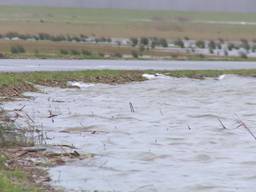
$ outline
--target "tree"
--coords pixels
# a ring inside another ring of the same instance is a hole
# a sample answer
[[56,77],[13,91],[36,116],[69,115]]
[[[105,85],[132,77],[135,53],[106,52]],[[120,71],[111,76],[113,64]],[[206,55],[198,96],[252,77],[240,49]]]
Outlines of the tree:
[[152,41],[151,44],[151,48],[153,49],[157,46],[157,42],[156,41]]
[[205,47],[205,42],[202,40],[200,40],[196,42],[196,46],[199,48],[204,49]]
[[179,47],[182,48],[184,48],[185,47],[184,42],[180,39],[178,39],[174,41],[174,44]]
[[149,42],[149,39],[145,37],[142,37],[140,40],[140,44],[144,46],[148,46]]
[[67,55],[69,52],[66,50],[65,49],[61,49],[60,52],[62,55]]
[[213,49],[212,50],[216,49],[216,43],[214,41],[210,41],[208,45],[209,49]]
[[246,39],[241,39],[241,44],[242,42],[241,47],[242,48],[243,48],[248,51],[249,51],[251,47],[249,43]]
[[240,57],[243,59],[247,59],[248,57],[246,53],[242,52],[240,52]]
[[139,49],[142,54],[145,50],[145,47],[141,45],[140,44],[140,48]]
[[133,47],[137,46],[138,44],[138,39],[136,38],[130,38],[130,41]]
[[113,56],[117,58],[122,58],[122,54],[118,52],[116,54],[115,52]]
[[168,47],[168,43],[166,39],[162,38],[159,40],[160,45],[165,48]]
[[82,50],[82,54],[86,56],[91,56],[92,54],[90,51],[86,50]]
[[80,52],[77,50],[71,50],[71,54],[74,55],[80,55]]
[[21,53],[25,53],[26,52],[25,48],[19,45],[11,47],[11,51],[10,49],[11,53],[16,54]]
[[232,43],[228,43],[228,50],[231,51],[234,49],[235,49],[235,45]]
[[138,58],[139,55],[138,52],[133,50],[131,53],[134,58]]

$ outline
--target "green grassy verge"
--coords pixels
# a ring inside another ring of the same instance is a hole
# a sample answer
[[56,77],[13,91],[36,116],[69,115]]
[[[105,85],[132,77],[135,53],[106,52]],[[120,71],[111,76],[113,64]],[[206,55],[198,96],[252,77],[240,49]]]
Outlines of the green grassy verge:
[[66,82],[75,80],[78,81],[82,81],[90,83],[106,83],[110,84],[121,83],[125,83],[133,81],[139,81],[143,80],[141,71],[128,71],[106,70],[87,70],[89,71],[67,72],[44,72],[22,73],[0,73],[0,96],[8,97],[13,96],[20,96],[20,94],[26,91],[31,91],[35,90],[31,83],[49,86],[53,86],[66,87]]
[[32,84],[37,84],[49,86],[53,86],[66,87],[66,81],[81,81],[89,83],[104,83],[113,84],[126,83],[136,81],[142,81],[144,80],[142,76],[143,73],[161,73],[169,76],[176,77],[186,77],[190,78],[205,77],[216,77],[222,74],[235,74],[235,75],[256,77],[256,69],[251,70],[190,70],[168,71],[132,71],[110,70],[92,70],[72,72],[42,72],[20,73],[0,73],[0,89],[1,90],[0,96],[8,96],[14,91],[18,93],[17,96],[25,91],[33,91],[34,89]]
[[21,170],[15,169],[12,170],[6,169],[4,165],[7,160],[4,155],[0,155],[0,191],[3,192],[37,192],[41,191],[35,188],[37,187],[31,187],[28,176],[23,172]]
[[176,57],[171,56],[161,57],[156,57],[152,55],[148,54],[144,56],[152,56],[152,58],[145,58],[141,57],[135,58],[132,57],[128,58],[122,58],[110,56],[109,58],[106,58],[102,56],[98,55],[87,56],[79,55],[64,55],[53,53],[40,53],[34,54],[36,53],[16,54],[11,54],[9,53],[5,55],[5,58],[10,59],[55,59],[76,60],[152,60],[161,59],[171,61],[226,61],[239,62],[243,61],[250,62],[254,62],[256,61],[256,57],[250,57],[246,58],[230,56],[226,57],[222,56],[203,56],[203,57],[199,55],[186,55],[186,54]]
[[163,71],[162,73],[169,76],[180,78],[185,77],[189,78],[204,77],[217,77],[224,74],[230,74],[242,76],[249,77],[256,77],[256,69],[252,69],[246,70],[248,69],[244,69],[242,70],[187,70],[171,71],[167,72]]

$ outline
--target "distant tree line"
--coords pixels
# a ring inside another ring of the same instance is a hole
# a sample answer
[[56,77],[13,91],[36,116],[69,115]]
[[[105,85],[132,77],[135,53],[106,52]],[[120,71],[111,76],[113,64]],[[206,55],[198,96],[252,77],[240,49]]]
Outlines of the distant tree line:
[[146,48],[149,49],[149,48],[153,49],[157,47],[161,47],[166,48],[168,47],[168,42],[165,38],[151,37],[152,38],[144,37],[138,38],[132,37],[134,38],[130,38],[130,44],[134,47],[140,47],[141,50]]
[[[7,38],[9,39],[13,39],[17,38],[23,40],[47,40],[56,42],[65,41],[86,42],[90,40],[90,37],[87,36],[82,34],[80,35],[51,35],[47,33],[40,33],[35,35],[27,34],[22,34],[14,32],[10,32],[5,34],[0,34],[0,38],[3,39]],[[111,38],[101,37],[93,37],[93,41],[96,43],[104,42],[107,43],[111,43],[112,41],[112,39]]]

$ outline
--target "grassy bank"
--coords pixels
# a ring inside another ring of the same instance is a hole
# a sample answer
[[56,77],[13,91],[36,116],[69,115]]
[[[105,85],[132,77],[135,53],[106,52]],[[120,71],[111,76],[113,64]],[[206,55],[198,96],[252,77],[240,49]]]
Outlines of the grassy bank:
[[3,192],[39,192],[40,190],[34,186],[34,187],[30,185],[32,185],[27,174],[27,173],[24,172],[17,168],[14,168],[10,169],[5,167],[6,161],[8,160],[5,156],[1,155],[0,156],[0,191]]
[[36,84],[49,86],[53,86],[66,87],[66,81],[82,81],[90,83],[107,83],[112,84],[125,83],[135,81],[139,81],[143,80],[142,75],[143,72],[139,71],[127,71],[105,70],[87,70],[89,71],[69,72],[44,72],[22,73],[0,73],[0,96],[18,96],[25,91],[31,91],[35,90],[32,84]]
[[145,80],[142,76],[143,73],[161,73],[169,76],[181,78],[182,77],[195,78],[199,79],[207,77],[216,77],[223,74],[233,74],[243,76],[247,76],[256,77],[256,70],[250,70],[190,70],[168,71],[130,71],[108,70],[93,70],[73,72],[42,72],[20,73],[0,73],[0,97],[11,97],[20,96],[23,92],[30,91],[35,91],[33,84],[37,84],[41,85],[50,86],[66,87],[67,81],[82,81],[88,83],[97,83],[118,84]]

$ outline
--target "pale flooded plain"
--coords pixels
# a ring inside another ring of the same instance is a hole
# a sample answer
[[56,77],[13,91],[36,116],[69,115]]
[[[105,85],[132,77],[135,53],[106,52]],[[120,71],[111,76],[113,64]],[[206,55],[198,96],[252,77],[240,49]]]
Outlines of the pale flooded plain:
[[[94,154],[85,160],[79,160],[49,169],[49,173],[52,179],[51,185],[70,191],[109,191],[132,192],[167,192],[171,191],[180,192],[188,191],[193,192],[205,191],[214,192],[250,191],[254,188],[256,180],[256,142],[246,129],[238,126],[236,119],[240,118],[256,134],[256,121],[256,78],[247,78],[229,75],[222,80],[218,80],[210,78],[205,80],[196,80],[184,78],[173,78],[161,77],[147,81],[120,85],[93,84],[85,85],[80,89],[41,88],[43,92],[33,93],[27,93],[31,98],[4,104],[4,108],[11,110],[26,106],[23,110],[32,118],[36,125],[40,126],[47,134],[49,144],[57,144],[74,145],[81,154]],[[16,123],[23,125],[25,119],[19,118]],[[48,117],[50,112],[57,115],[53,120]],[[219,119],[224,124],[225,128],[220,124]],[[134,111],[130,110],[133,105]]]

